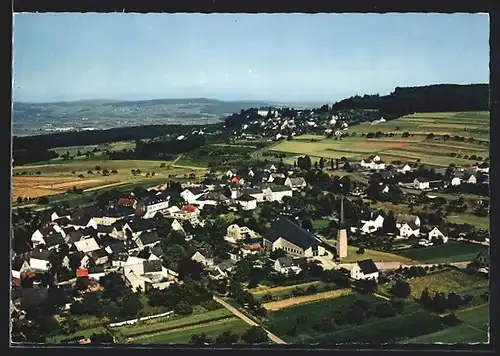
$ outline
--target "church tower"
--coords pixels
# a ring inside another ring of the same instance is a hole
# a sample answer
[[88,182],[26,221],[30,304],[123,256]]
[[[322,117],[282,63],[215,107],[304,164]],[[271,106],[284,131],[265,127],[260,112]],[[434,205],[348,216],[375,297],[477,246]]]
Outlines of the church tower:
[[340,221],[339,228],[337,234],[337,250],[338,256],[339,258],[343,258],[347,257],[347,231],[345,226],[344,217],[343,196],[341,199],[341,206]]

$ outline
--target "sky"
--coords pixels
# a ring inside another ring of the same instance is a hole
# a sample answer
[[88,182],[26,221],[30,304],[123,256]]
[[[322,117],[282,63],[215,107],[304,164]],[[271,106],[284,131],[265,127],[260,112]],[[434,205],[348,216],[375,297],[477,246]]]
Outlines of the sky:
[[397,86],[413,86],[446,83],[464,84],[489,82],[489,14],[143,14],[51,13],[45,14],[15,14],[13,34],[13,95],[15,101],[42,102],[96,99],[137,100],[168,98],[209,98],[223,100],[264,100],[284,102],[334,102],[356,94],[388,94]]

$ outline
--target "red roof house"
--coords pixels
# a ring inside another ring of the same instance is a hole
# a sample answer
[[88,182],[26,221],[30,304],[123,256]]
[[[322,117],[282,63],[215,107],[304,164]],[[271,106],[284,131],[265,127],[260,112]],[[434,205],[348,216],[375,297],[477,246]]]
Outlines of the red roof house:
[[231,180],[232,183],[237,184],[239,183],[240,179],[236,176],[234,176]]
[[199,210],[196,206],[192,205],[185,205],[183,206],[182,206],[181,210],[188,212],[195,213],[199,212]]
[[137,201],[136,199],[128,198],[120,198],[118,201],[118,205],[126,207],[133,207],[136,205]]
[[80,268],[78,269],[77,269],[76,273],[76,277],[79,278],[84,277],[88,277],[88,269],[84,268]]

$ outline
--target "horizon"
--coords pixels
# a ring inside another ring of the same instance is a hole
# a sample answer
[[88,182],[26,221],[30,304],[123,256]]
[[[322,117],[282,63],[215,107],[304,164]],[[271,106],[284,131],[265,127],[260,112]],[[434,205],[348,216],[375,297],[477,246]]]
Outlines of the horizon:
[[41,14],[15,14],[13,36],[13,101],[17,103],[43,104],[82,101],[144,101],[148,100],[216,98],[210,100],[280,103],[332,103],[356,95],[373,94],[388,95],[396,88],[424,85],[489,83],[489,14],[148,14],[92,14],[46,13]]

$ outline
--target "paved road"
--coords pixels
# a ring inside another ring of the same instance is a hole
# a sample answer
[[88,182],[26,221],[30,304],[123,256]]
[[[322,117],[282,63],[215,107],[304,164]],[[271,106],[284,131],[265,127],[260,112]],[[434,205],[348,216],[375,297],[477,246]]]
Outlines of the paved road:
[[[220,298],[213,296],[213,299],[217,302],[223,306],[229,311],[247,323],[252,326],[255,326],[262,327],[262,326],[246,316],[237,309],[232,306]],[[264,328],[263,328],[267,334],[269,339],[274,342],[278,344],[286,344],[286,342],[281,339]]]

